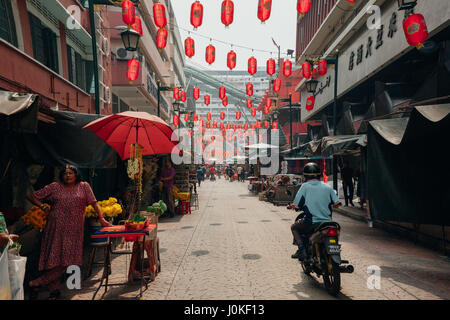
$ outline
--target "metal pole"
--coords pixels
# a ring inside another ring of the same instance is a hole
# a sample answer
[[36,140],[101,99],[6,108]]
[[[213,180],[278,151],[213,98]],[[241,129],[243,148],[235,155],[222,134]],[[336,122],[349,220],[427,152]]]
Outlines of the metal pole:
[[97,50],[96,35],[96,31],[94,13],[94,5],[93,0],[89,0],[89,10],[90,18],[91,36],[92,41],[93,61],[94,76],[95,98],[95,106],[96,114],[100,114],[100,99],[99,86],[98,67]]
[[[338,53],[336,53],[335,62],[335,68],[334,95],[333,116],[333,131],[335,137],[337,134],[337,118],[336,120],[337,114],[337,99],[338,71]],[[338,192],[337,170],[337,160],[336,156],[333,155],[333,188]]]
[[160,83],[158,79],[157,84],[157,104],[158,102],[157,111],[157,116],[160,117]]
[[291,93],[289,96],[289,106],[290,122],[290,148],[292,151],[292,108]]

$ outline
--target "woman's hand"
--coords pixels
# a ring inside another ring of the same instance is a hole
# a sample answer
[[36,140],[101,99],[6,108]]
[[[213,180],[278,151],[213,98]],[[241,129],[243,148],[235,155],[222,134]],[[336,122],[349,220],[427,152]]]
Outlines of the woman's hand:
[[14,234],[10,234],[9,237],[9,239],[13,241],[14,242],[15,242],[19,239],[19,235]]
[[102,227],[111,227],[112,225],[111,223],[107,221],[103,218],[103,217],[99,219],[100,222]]

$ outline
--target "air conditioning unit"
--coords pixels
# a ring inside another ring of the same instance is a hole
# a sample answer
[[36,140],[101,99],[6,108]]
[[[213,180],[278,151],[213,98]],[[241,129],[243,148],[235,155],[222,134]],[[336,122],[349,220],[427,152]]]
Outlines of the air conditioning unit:
[[117,60],[128,60],[132,59],[134,55],[133,52],[128,51],[124,48],[122,47],[118,47],[120,48],[117,48],[115,53],[116,53]]
[[109,103],[107,104],[111,103],[111,91],[110,87],[105,87],[105,99],[106,103]]
[[110,53],[110,48],[108,39],[105,36],[103,39],[103,50],[106,56],[108,57]]

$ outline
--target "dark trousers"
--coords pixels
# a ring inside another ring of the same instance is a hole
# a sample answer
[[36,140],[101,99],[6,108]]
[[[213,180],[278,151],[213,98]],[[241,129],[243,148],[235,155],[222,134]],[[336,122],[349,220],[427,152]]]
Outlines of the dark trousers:
[[291,230],[295,240],[295,243],[298,245],[299,249],[303,246],[305,249],[308,244],[308,240],[309,236],[313,231],[319,224],[320,223],[316,223],[314,224],[309,222],[305,222],[304,219],[299,219],[291,226]]
[[354,189],[353,182],[349,181],[343,181],[343,189],[345,200],[345,204],[348,205],[348,204],[349,199],[351,204],[352,202],[354,193]]

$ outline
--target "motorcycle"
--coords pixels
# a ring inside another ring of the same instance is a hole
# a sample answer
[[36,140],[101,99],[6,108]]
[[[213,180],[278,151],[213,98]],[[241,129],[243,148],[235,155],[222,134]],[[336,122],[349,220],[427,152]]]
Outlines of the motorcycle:
[[325,288],[330,294],[335,296],[340,292],[341,286],[341,273],[353,273],[354,267],[348,263],[349,261],[341,259],[341,246],[339,243],[339,239],[341,227],[337,222],[329,221],[331,222],[324,222],[314,229],[312,233],[306,236],[308,240],[306,245],[307,257],[304,261],[301,261],[301,265],[304,273],[310,276],[313,271],[318,277],[322,276]]

